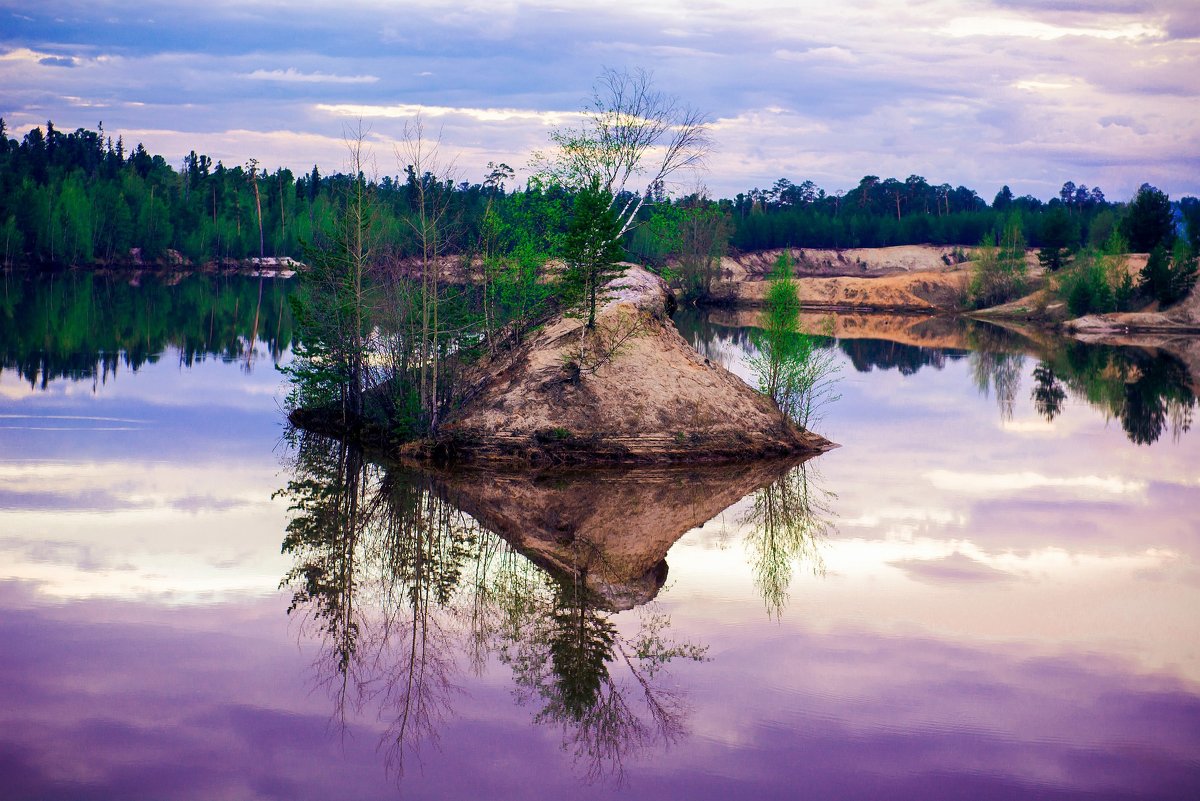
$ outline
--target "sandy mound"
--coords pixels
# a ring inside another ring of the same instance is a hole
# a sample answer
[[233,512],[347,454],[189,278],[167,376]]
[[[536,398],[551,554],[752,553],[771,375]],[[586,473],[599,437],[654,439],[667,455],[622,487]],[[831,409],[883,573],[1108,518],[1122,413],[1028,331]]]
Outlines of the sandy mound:
[[598,312],[596,329],[587,333],[582,320],[561,316],[536,333],[511,357],[505,355],[481,366],[461,408],[441,427],[444,444],[458,458],[475,461],[531,463],[648,463],[724,461],[817,452],[832,446],[824,438],[797,430],[772,404],[734,375],[699,355],[678,333],[667,314],[674,300],[663,280],[636,266],[608,286],[608,299]]

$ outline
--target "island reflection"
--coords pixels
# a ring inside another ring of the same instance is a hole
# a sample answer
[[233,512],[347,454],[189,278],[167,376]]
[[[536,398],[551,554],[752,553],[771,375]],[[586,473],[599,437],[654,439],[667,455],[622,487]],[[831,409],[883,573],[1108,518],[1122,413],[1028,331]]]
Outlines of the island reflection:
[[[510,671],[517,701],[533,710],[533,722],[559,730],[563,747],[587,779],[621,778],[626,758],[644,750],[673,744],[688,736],[687,694],[669,683],[668,667],[678,661],[706,661],[706,645],[671,639],[669,617],[652,603],[667,578],[666,552],[683,535],[753,493],[747,541],[768,611],[782,612],[795,559],[818,560],[816,542],[826,532],[824,494],[811,484],[810,471],[794,460],[732,465],[512,473],[414,470],[380,464],[342,441],[295,431],[291,480],[280,493],[290,501],[291,517],[282,548],[295,561],[280,584],[293,592],[288,613],[302,619],[304,632],[321,641],[314,672],[333,702],[335,720],[344,727],[354,715],[375,714],[387,725],[381,746],[389,770],[402,776],[406,760],[437,739],[464,688],[465,672],[481,675],[492,658]],[[636,621],[617,620],[619,613],[637,609]]]

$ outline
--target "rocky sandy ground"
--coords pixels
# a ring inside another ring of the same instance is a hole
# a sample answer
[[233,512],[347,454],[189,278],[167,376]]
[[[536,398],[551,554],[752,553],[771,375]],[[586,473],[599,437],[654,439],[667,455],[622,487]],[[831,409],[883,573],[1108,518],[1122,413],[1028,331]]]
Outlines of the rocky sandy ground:
[[479,367],[463,405],[441,428],[449,448],[472,461],[530,463],[648,463],[735,460],[818,452],[832,446],[820,436],[795,429],[769,400],[717,364],[708,361],[680,336],[668,315],[674,298],[661,278],[633,266],[611,285],[593,331],[587,331],[581,318],[559,317],[531,336],[513,355],[503,354]]
[[[969,274],[962,260],[966,255],[961,248],[925,245],[884,248],[833,250],[795,248],[788,251],[794,260],[802,304],[810,308],[900,311],[949,311],[961,308]],[[782,251],[778,249],[724,257],[721,263],[721,278],[714,286],[714,295],[719,302],[746,305],[762,304],[765,295],[768,277]]]
[[[930,313],[961,313],[973,263],[963,259],[970,254],[962,249],[928,245],[836,251],[792,249],[801,302],[806,309],[825,310]],[[1129,335],[1135,332],[1184,335],[1200,333],[1200,285],[1187,299],[1163,311],[1153,303],[1136,312],[1101,314],[1071,319],[1065,304],[1046,290],[1046,276],[1031,248],[1026,258],[1033,291],[1015,301],[971,313],[982,319],[1013,319],[1059,326],[1081,337]],[[782,250],[772,250],[722,259],[722,277],[713,287],[717,301],[751,309],[763,303],[768,285],[767,277]],[[1129,254],[1125,267],[1135,279],[1147,261],[1146,254]]]

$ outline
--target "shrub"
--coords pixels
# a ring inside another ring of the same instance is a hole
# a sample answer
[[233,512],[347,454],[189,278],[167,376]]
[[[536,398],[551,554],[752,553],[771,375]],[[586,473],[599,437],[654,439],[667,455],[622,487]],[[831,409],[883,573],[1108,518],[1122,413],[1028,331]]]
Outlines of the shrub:
[[974,308],[983,308],[1004,303],[1017,298],[1025,292],[1027,272],[1025,257],[1026,243],[1021,230],[1019,217],[1014,216],[1007,222],[999,246],[991,234],[985,235],[975,255],[975,263],[968,286],[968,304]]

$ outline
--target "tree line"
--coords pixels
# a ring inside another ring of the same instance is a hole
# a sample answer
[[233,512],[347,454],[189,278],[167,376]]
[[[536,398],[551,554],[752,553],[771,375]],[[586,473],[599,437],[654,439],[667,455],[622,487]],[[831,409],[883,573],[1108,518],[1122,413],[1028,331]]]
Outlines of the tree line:
[[[133,262],[158,263],[184,259],[194,265],[259,257],[304,258],[306,245],[334,226],[340,202],[357,177],[341,173],[322,175],[317,167],[300,177],[282,166],[271,172],[254,159],[231,167],[192,150],[177,169],[139,143],[130,150],[120,135],[114,140],[102,128],[62,133],[51,123],[28,132],[21,141],[9,138],[4,121],[0,118],[0,265],[7,267],[27,265],[83,265]],[[430,174],[418,174],[410,165],[404,174],[370,181],[378,198],[379,224],[399,254],[413,256],[419,247],[409,224],[420,194],[435,191],[448,196],[454,216],[468,228],[479,225],[489,199],[504,192],[503,181],[512,175],[511,169],[499,164],[484,183],[443,185]]]
[[[541,170],[548,183],[509,187],[515,173],[509,165],[488,163],[483,181],[473,183],[403,165],[396,176],[363,176],[373,193],[377,228],[385,235],[390,253],[403,258],[419,257],[423,248],[416,220],[422,196],[444,195],[446,217],[457,233],[446,252],[470,252],[484,237],[488,214],[532,191],[557,191],[569,198],[585,185],[575,180],[584,173],[605,178],[604,189],[614,196],[622,244],[631,258],[657,265],[692,254],[691,273],[705,269],[695,256],[788,247],[819,248],[879,247],[922,243],[973,246],[990,234],[998,241],[1009,218],[1018,214],[1029,246],[1068,249],[1102,246],[1130,212],[1130,204],[1113,203],[1100,188],[1066,182],[1057,196],[1045,201],[1029,195],[1016,197],[1006,185],[989,203],[968,186],[935,185],[915,174],[903,180],[867,175],[850,191],[828,191],[807,180],[797,183],[782,177],[768,189],[752,189],[727,199],[711,199],[702,191],[672,200],[666,197],[661,178],[649,181],[645,190],[632,190],[605,173],[603,164],[569,164],[558,172]],[[50,122],[12,140],[0,118],[0,266],[186,261],[194,265],[259,257],[305,258],[305,247],[335,226],[339,205],[359,176],[341,172],[323,176],[317,167],[299,176],[283,166],[270,171],[254,159],[231,167],[192,150],[177,168],[139,143],[131,149],[102,129],[61,132]],[[1200,231],[1200,201],[1188,196],[1168,210]],[[703,131],[693,116],[690,134]]]

